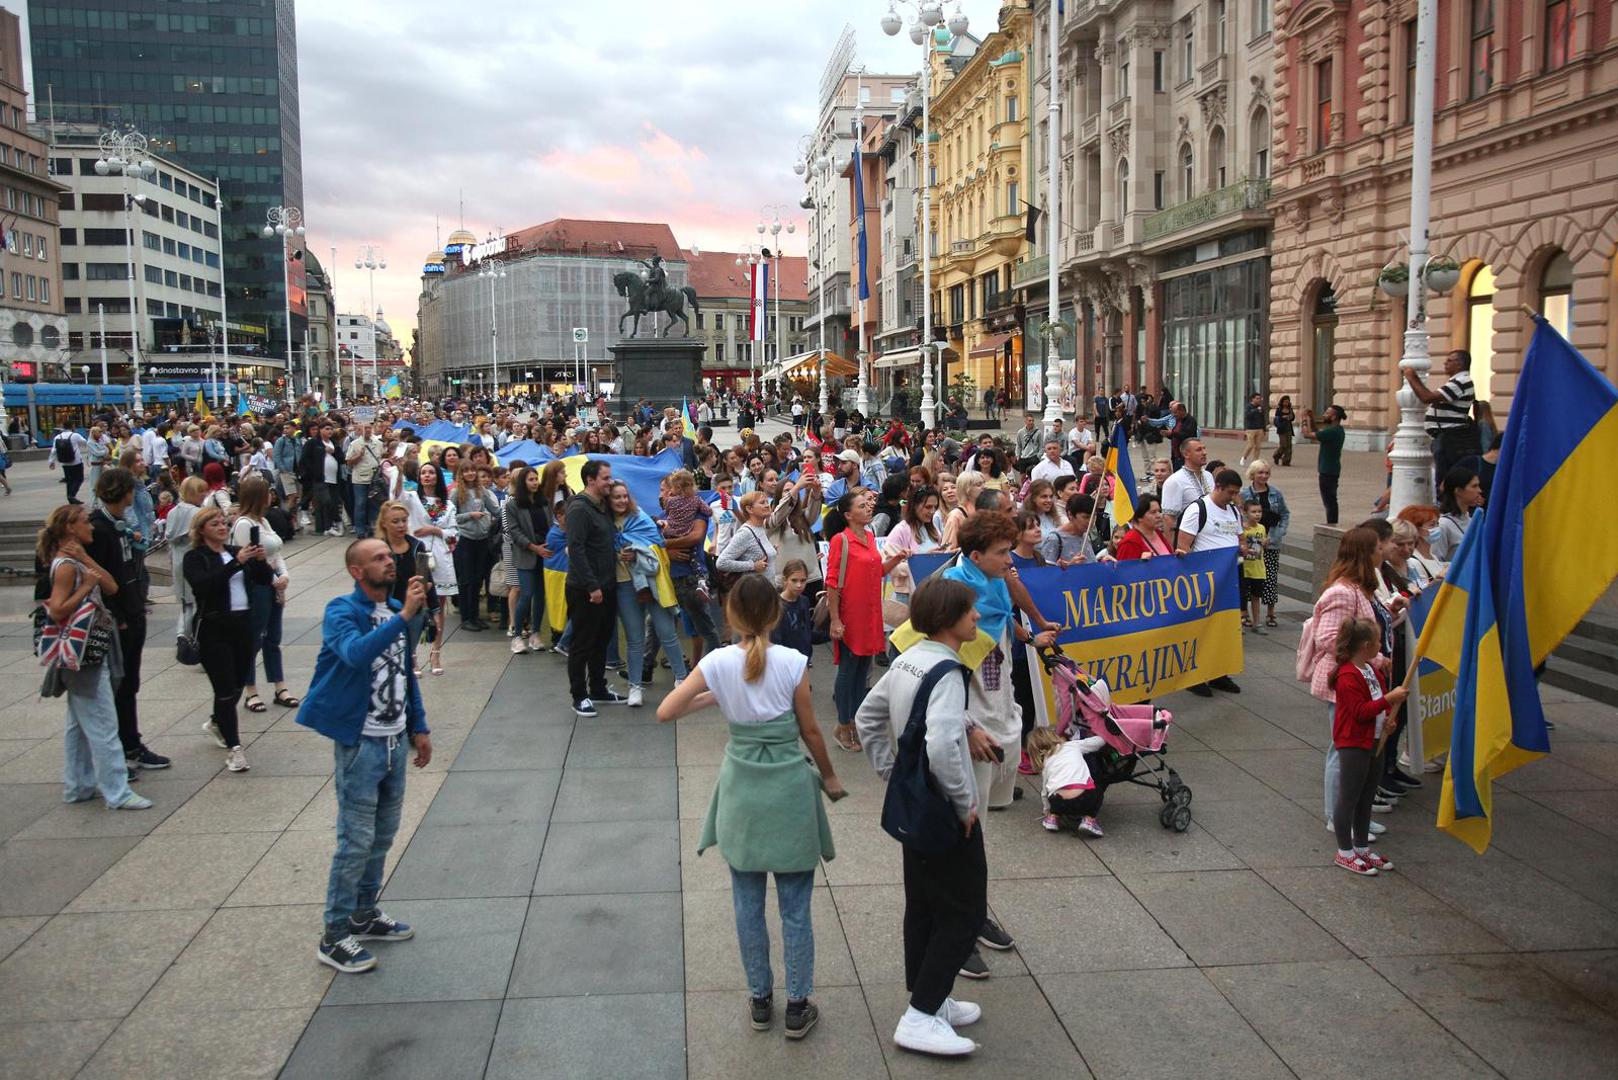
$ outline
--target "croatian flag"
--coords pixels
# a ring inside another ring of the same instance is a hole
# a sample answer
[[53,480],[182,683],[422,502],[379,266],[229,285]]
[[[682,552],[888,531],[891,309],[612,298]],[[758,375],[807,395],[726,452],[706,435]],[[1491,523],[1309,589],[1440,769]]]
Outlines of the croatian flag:
[[769,269],[767,261],[762,260],[751,269],[750,293],[751,297],[750,326],[750,339],[759,342],[766,341],[767,317],[767,304],[769,292]]

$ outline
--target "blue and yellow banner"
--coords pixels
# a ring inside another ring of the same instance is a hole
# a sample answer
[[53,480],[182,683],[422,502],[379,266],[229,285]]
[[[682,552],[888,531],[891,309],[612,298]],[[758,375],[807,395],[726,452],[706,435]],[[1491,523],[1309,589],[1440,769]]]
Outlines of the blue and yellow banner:
[[1105,474],[1113,478],[1113,490],[1111,504],[1111,518],[1114,525],[1129,524],[1135,517],[1134,500],[1137,486],[1128,452],[1128,442],[1123,422],[1119,421],[1114,427],[1106,457]]

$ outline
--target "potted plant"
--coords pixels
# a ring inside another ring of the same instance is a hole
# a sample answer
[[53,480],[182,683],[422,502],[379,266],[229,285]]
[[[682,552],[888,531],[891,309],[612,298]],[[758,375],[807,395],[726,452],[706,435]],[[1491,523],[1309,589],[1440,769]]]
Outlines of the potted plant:
[[1377,285],[1386,294],[1392,297],[1403,297],[1407,295],[1409,286],[1409,275],[1408,266],[1403,263],[1393,263],[1384,267],[1380,272],[1377,278]]
[[1459,264],[1452,257],[1440,255],[1429,259],[1424,268],[1423,273],[1428,289],[1438,293],[1446,293],[1454,289],[1459,282],[1461,271]]

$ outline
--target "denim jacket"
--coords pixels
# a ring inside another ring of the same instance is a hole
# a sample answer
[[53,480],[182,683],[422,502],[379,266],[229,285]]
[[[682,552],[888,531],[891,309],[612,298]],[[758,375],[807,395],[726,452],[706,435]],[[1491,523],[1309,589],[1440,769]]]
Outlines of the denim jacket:
[[[1272,484],[1268,490],[1270,504],[1273,511],[1277,514],[1279,519],[1276,525],[1267,531],[1267,540],[1270,545],[1279,550],[1290,524],[1290,512],[1285,498],[1280,489]],[[1257,496],[1249,484],[1241,491],[1240,498],[1243,504],[1250,500],[1256,500]]]
[[[322,642],[311,684],[298,712],[297,722],[349,747],[359,743],[370,704],[372,664],[399,634],[405,637],[405,674],[407,682],[406,729],[409,734],[428,733],[418,679],[414,674],[414,646],[404,618],[398,614],[374,629],[371,622],[375,604],[357,583],[352,593],[332,599],[326,606],[322,627]],[[400,601],[390,598],[385,602],[396,613],[403,607]]]
[[637,592],[643,589],[656,590],[661,563],[656,552],[649,548],[641,546],[632,546],[628,549],[633,551],[636,557],[628,566],[632,584]]

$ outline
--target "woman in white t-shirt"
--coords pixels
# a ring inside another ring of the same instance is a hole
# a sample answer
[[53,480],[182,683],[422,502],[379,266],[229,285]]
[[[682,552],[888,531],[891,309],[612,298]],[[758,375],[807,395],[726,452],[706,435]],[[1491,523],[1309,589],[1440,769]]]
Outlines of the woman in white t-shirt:
[[[779,594],[763,574],[747,573],[731,588],[726,605],[727,618],[739,641],[704,655],[691,675],[671,691],[658,708],[659,721],[668,721],[716,704],[729,722],[730,737],[699,842],[698,854],[715,844],[731,870],[739,947],[749,987],[751,1020],[754,1030],[767,1030],[773,1021],[773,1000],[765,897],[768,874],[774,873],[781,920],[788,1001],[785,1018],[785,1037],[800,1040],[815,1024],[819,1012],[809,998],[812,988],[814,951],[811,912],[814,872],[820,860],[833,858],[834,851],[821,791],[835,801],[844,796],[814,716],[806,656],[791,647],[770,644],[770,633],[782,615]],[[804,761],[805,746],[815,764]]]

